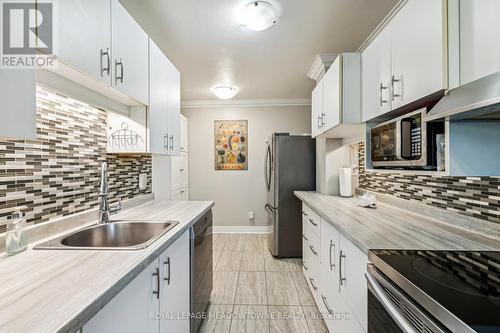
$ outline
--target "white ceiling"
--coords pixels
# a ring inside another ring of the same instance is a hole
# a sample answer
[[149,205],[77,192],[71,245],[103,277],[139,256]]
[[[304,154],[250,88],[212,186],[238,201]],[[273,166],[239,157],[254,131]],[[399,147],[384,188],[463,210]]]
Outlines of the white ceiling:
[[344,51],[355,51],[398,1],[394,0],[266,0],[277,7],[280,17],[278,23],[269,29],[261,32],[251,31],[241,26],[236,17],[248,0],[120,0],[150,36],[168,56],[181,72],[183,101],[216,99],[211,93],[211,88],[218,84],[234,84],[241,90],[235,99],[268,99],[301,98],[309,97],[314,84],[306,75],[316,55],[320,53],[338,53]]

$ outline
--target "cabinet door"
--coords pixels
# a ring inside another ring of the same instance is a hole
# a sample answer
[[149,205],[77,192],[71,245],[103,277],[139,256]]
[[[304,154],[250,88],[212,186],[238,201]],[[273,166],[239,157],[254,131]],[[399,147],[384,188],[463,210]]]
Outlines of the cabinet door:
[[338,268],[338,260],[340,248],[339,247],[340,235],[336,228],[329,223],[322,219],[321,222],[321,265],[326,278],[330,281],[330,283],[338,288],[339,283],[338,276],[339,271]]
[[171,315],[172,317],[160,321],[160,332],[168,333],[173,332],[188,333],[190,330],[190,319],[182,316],[190,312],[190,253],[189,232],[187,231],[171,245],[167,249],[160,257],[161,273],[160,312]]
[[176,67],[169,61],[167,81],[168,79],[167,92],[167,106],[168,122],[169,144],[169,155],[180,155],[181,138],[180,127],[181,129],[180,118],[180,102],[181,98],[180,93],[180,74]]
[[80,71],[108,85],[111,84],[111,3],[109,0],[58,0],[55,4],[57,7],[57,19],[54,19],[56,34],[58,41],[57,57],[65,63],[74,67]]
[[342,61],[341,60],[342,56],[339,55],[328,70],[323,79],[323,107],[321,123],[322,125],[321,132],[326,131],[340,124],[341,120],[341,65]]
[[351,242],[341,234],[340,239],[339,268],[339,279],[341,280],[340,289],[341,293],[355,316],[366,332],[367,329],[367,283],[365,277],[368,261],[367,255],[362,252]]
[[388,26],[391,36],[391,70],[392,110],[444,89],[447,87],[447,69],[445,65],[445,47],[446,43],[444,6],[441,0],[409,0],[395,16]]
[[181,132],[180,151],[183,152],[188,152],[188,120],[185,116],[181,115]]
[[182,165],[182,156],[172,156],[171,159],[171,188],[172,190],[176,190],[182,187],[181,173]]
[[141,103],[147,105],[148,101],[148,36],[120,3],[119,0],[112,0],[112,5],[111,9],[112,13],[112,68],[113,78],[112,83],[117,89]]
[[150,82],[149,97],[149,105],[150,149],[151,153],[160,154],[168,154],[168,101],[167,94],[168,88],[169,62],[167,58],[151,39],[149,42],[149,54],[150,64],[149,69],[150,73],[149,78]]
[[498,41],[498,31],[500,31],[500,1],[496,0],[460,0],[460,84],[465,84],[496,72],[500,71],[500,44]]
[[390,79],[390,41],[387,29],[384,29],[368,46],[362,53],[361,57],[362,67],[362,121],[365,122],[385,113],[390,111],[390,95],[389,91]]
[[82,327],[82,332],[87,333],[119,332],[122,333],[135,333],[140,332],[149,333],[158,332],[158,321],[150,319],[151,313],[156,313],[160,310],[159,305],[159,295],[154,294],[161,286],[159,276],[158,260],[155,260],[142,272],[133,280],[116,296],[107,304],[91,319]]
[[179,156],[181,161],[180,162],[180,181],[181,187],[187,187],[189,184],[189,179],[188,160],[188,156],[184,154],[184,155]]
[[311,100],[312,105],[311,120],[311,124],[312,136],[315,137],[320,133],[321,117],[323,110],[323,79],[318,81],[316,86],[313,90]]
[[37,136],[36,123],[36,91],[35,70],[8,70],[0,69],[0,99],[1,103],[0,120],[0,137],[30,140],[35,140]]

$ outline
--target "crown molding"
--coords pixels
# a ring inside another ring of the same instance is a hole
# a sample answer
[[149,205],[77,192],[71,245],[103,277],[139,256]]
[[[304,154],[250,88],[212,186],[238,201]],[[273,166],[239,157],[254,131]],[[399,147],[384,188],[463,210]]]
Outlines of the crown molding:
[[374,40],[389,23],[393,18],[403,7],[408,1],[409,0],[400,0],[391,10],[375,29],[368,37],[360,46],[357,50],[356,52],[360,52],[364,51],[369,44]]
[[181,109],[215,108],[234,107],[286,107],[307,106],[311,106],[311,102],[310,98],[293,98],[289,99],[261,99],[239,100],[204,100],[182,101],[181,105]]
[[315,59],[307,75],[308,79],[309,78],[317,81],[326,71],[327,68],[330,67],[338,55],[339,54],[318,54]]

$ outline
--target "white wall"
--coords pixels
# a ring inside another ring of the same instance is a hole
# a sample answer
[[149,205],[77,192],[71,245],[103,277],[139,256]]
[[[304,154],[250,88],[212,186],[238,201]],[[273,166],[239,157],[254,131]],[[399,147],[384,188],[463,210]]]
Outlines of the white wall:
[[[265,142],[268,136],[274,132],[288,132],[294,134],[310,133],[310,107],[228,107],[226,108],[183,109],[182,113],[189,119],[189,166],[190,200],[214,200],[216,204],[214,210],[214,225],[221,226],[249,226],[254,225],[261,226],[267,224],[267,216],[264,210],[267,194],[264,183],[264,174]],[[248,120],[248,139],[249,151],[247,171],[214,171],[214,120]],[[248,211],[255,211],[255,219],[253,223],[248,219]]]

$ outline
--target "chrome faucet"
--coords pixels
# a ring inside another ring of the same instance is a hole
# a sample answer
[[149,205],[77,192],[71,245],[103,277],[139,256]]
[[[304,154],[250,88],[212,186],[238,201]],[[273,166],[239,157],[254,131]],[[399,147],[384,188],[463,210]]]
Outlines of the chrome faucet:
[[101,168],[101,180],[99,198],[100,196],[99,219],[98,224],[109,223],[111,215],[117,214],[121,209],[121,199],[116,206],[111,207],[108,200],[108,193],[107,170],[107,163],[103,161]]

